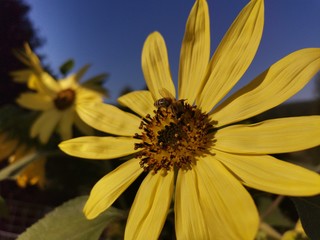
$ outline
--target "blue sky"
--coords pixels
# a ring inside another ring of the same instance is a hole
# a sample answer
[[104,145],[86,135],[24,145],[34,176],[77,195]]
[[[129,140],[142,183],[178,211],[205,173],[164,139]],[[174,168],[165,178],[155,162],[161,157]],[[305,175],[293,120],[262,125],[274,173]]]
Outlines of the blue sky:
[[[53,0],[24,0],[31,8],[30,17],[40,34],[46,41],[44,45],[38,52],[47,56],[46,61],[54,71],[67,59],[74,58],[76,62],[75,69],[79,69],[82,65],[89,63],[93,65],[86,76],[90,76],[104,72],[111,73],[106,85],[111,93],[111,101],[115,101],[121,91],[126,85],[136,89],[144,88],[144,80],[141,68],[140,60],[143,43],[148,34],[154,31],[160,31],[166,40],[173,79],[177,79],[180,45],[184,33],[185,23],[194,0],[141,0],[137,1],[129,0],[67,0],[63,1]],[[265,0],[265,27],[261,43],[255,59],[238,86],[242,86],[276,61],[293,51],[308,47],[320,47],[320,0]],[[233,21],[242,8],[247,4],[249,0],[208,0],[210,16],[212,43],[212,51],[214,50]],[[297,95],[292,99],[297,100],[309,99],[315,96],[314,81],[309,84]]]

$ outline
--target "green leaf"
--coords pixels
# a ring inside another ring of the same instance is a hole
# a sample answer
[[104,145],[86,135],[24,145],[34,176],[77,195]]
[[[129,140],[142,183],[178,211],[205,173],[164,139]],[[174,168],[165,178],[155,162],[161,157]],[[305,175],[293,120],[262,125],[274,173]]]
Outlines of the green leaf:
[[19,236],[17,240],[43,239],[50,240],[88,240],[97,240],[106,226],[118,218],[123,216],[122,211],[112,207],[93,220],[87,220],[82,211],[84,205],[88,197],[89,196],[82,196],[71,200],[58,207],[29,228]]
[[291,199],[294,203],[297,209],[301,222],[306,234],[307,234],[309,238],[317,240],[320,239],[320,220],[319,222],[320,216],[320,195],[315,195],[317,196],[307,197],[292,197]]
[[60,66],[59,71],[60,69],[61,74],[66,75],[71,71],[74,66],[74,60],[72,59],[70,59],[68,60]]
[[0,196],[0,217],[4,217],[8,216],[8,209],[4,199]]
[[39,152],[35,152],[30,154],[29,154],[24,157],[18,161],[5,167],[6,168],[1,169],[0,174],[0,180],[2,180],[15,176],[21,169],[32,161],[39,157],[40,153]]

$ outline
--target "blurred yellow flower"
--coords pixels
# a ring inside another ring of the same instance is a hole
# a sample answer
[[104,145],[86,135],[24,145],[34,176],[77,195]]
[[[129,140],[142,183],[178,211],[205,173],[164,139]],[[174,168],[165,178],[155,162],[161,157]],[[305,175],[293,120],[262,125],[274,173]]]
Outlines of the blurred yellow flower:
[[300,219],[299,219],[296,225],[294,230],[287,231],[282,237],[281,240],[307,240],[309,239],[304,230],[301,223]]
[[15,151],[18,146],[19,141],[15,139],[9,138],[7,134],[3,132],[1,132],[0,135],[0,162],[6,159]]
[[[56,80],[49,74],[43,70],[37,57],[26,44],[26,51],[24,55],[20,54],[20,60],[30,67],[30,70],[22,70],[11,73],[16,81],[22,81],[22,79],[27,79],[29,88],[35,91],[21,94],[17,101],[18,104],[26,108],[42,112],[32,126],[31,131],[31,137],[39,137],[41,143],[46,144],[55,129],[63,141],[72,137],[72,128],[74,123],[82,132],[88,135],[93,134],[92,129],[79,118],[77,113],[77,109],[80,104],[87,101],[94,102],[102,102],[103,98],[103,95],[99,89],[95,90],[88,88],[85,81],[83,84],[79,83],[80,78],[84,75],[88,68],[88,66],[84,66],[75,74],[70,75],[63,79]],[[104,75],[99,75],[98,78],[106,77]]]
[[[15,177],[16,181],[19,186],[24,188],[28,185],[37,185],[41,188],[44,188],[45,184],[45,167],[46,157],[39,157],[31,162],[31,163],[27,165],[19,171]],[[17,139],[10,138],[6,133],[2,132],[0,135],[0,161],[7,159],[9,160],[9,164],[12,164],[35,152],[35,149],[27,147],[26,145],[21,145]]]
[[[20,171],[17,175],[16,178],[17,183],[20,187],[24,188],[29,185],[37,185],[41,188],[44,188],[46,182],[45,173],[45,168],[46,158],[42,156],[34,160]],[[9,158],[9,162],[12,163],[16,162],[22,159],[28,155],[34,153],[35,149],[27,147],[26,145],[20,145],[15,151]]]
[[25,43],[24,46],[24,51],[16,51],[14,52],[18,59],[28,67],[27,69],[19,70],[18,70],[11,72],[11,75],[16,82],[25,83],[27,83],[29,88],[31,89],[35,89],[36,85],[36,81],[40,78],[42,73],[44,73],[44,71],[41,65],[41,63],[39,59],[35,53],[32,50],[29,45],[29,44]]
[[240,13],[226,34],[210,61],[210,40],[208,7],[206,0],[197,0],[190,13],[187,23],[181,50],[178,83],[178,96],[175,100],[176,91],[171,76],[166,46],[163,37],[157,32],[152,33],[146,40],[142,52],[142,68],[149,91],[136,91],[123,96],[118,99],[120,103],[138,114],[141,118],[110,105],[100,103],[83,105],[79,109],[80,117],[91,126],[102,131],[116,135],[111,137],[82,137],[62,142],[59,146],[62,150],[71,155],[85,158],[100,159],[111,159],[133,154],[132,159],[124,163],[96,183],[84,208],[84,213],[88,219],[94,218],[111,206],[114,202],[138,176],[145,172],[146,176],[137,193],[128,217],[125,233],[125,239],[158,239],[165,221],[172,199],[174,199],[175,225],[177,239],[210,239],[247,240],[254,239],[259,223],[259,217],[254,202],[244,186],[282,195],[301,196],[320,194],[320,176],[316,173],[298,166],[276,159],[268,154],[296,151],[320,145],[320,116],[275,119],[253,124],[233,124],[267,110],[285,101],[301,89],[320,70],[320,49],[305,49],[292,53],[274,64],[250,83],[217,106],[218,102],[222,100],[243,75],[254,58],[262,35],[264,20],[264,0],[252,0]]

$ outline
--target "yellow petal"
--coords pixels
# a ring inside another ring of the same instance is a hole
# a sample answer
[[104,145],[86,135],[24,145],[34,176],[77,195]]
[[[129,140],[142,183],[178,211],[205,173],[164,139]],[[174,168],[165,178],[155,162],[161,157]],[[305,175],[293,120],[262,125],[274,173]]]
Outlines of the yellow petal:
[[92,90],[84,87],[78,86],[76,89],[76,93],[77,97],[75,103],[76,105],[83,104],[87,104],[89,101],[90,103],[97,102],[102,103],[103,101],[103,99],[102,94]]
[[[37,87],[40,85],[38,84],[40,80],[39,77],[39,75],[35,74],[31,74],[28,79],[27,82],[28,88],[36,91],[39,89]],[[48,95],[52,97],[54,95]]]
[[58,82],[61,89],[74,89],[78,87],[79,86],[75,78],[75,74],[73,74],[68,76],[65,78],[61,79],[60,78]]
[[302,226],[301,220],[299,219],[296,224],[295,227],[295,231],[296,231],[300,233],[305,235],[305,232]]
[[199,0],[195,2],[186,24],[186,28],[180,55],[179,80],[179,99],[187,99],[189,103],[193,103],[200,89],[206,68],[208,64],[210,55],[210,29],[208,7],[206,0]]
[[198,186],[198,178],[194,171],[179,171],[177,179],[175,195],[175,227],[177,239],[191,240],[198,239],[210,239],[207,222],[205,220],[205,213],[206,209],[202,209],[200,203],[201,200],[199,195]]
[[23,144],[18,144],[14,151],[9,158],[9,162],[12,163],[13,163],[22,159],[28,155],[36,155],[35,150],[32,148],[28,148],[28,146]]
[[75,114],[74,109],[68,109],[62,112],[62,116],[57,129],[58,133],[59,133],[62,140],[66,140],[71,138],[73,134],[72,133],[72,129],[74,121]]
[[255,205],[250,195],[238,180],[218,161],[213,156],[209,156],[205,159],[200,159],[197,164],[197,166],[193,168],[196,172],[198,181],[198,190],[200,198],[200,203],[201,207],[204,211],[206,224],[211,239],[245,240],[253,239],[258,229],[259,219]]
[[217,49],[209,64],[208,72],[206,77],[207,79],[199,99],[199,105],[204,111],[208,112],[224,97],[243,75],[252,61],[259,45],[262,34],[264,21],[264,4],[263,0],[252,0],[240,13],[224,37]]
[[268,155],[239,155],[226,153],[218,151],[215,151],[215,158],[222,162],[231,171],[240,178],[244,184],[250,187],[264,191],[282,195],[297,196],[306,196],[318,194],[320,193],[320,175],[316,173],[296,165],[282,161]]
[[126,226],[124,239],[146,240],[144,239],[153,240],[151,239],[157,240],[161,232],[163,226],[165,222],[169,207],[172,200],[173,185],[174,179],[174,174],[171,170],[165,177],[160,174],[156,174],[154,175],[150,173],[148,174],[142,183],[137,193],[129,214]]
[[61,142],[59,145],[60,149],[70,155],[83,158],[96,159],[100,160],[112,159],[129,155],[138,151],[134,149],[134,143],[138,142],[135,139],[126,137],[95,137],[83,136],[85,137],[80,137]]
[[61,88],[57,81],[49,74],[46,72],[42,72],[40,77],[41,79],[35,82],[35,86],[34,88],[38,90],[41,93],[48,95],[48,96],[55,97],[57,93],[58,92],[62,89]]
[[51,136],[59,121],[61,117],[62,116],[60,112],[55,109],[51,109],[42,113],[33,124],[31,130],[31,137],[35,138],[33,137],[39,136],[39,138],[41,143],[46,144]]
[[93,104],[81,104],[77,106],[77,112],[82,120],[86,123],[94,128],[107,133],[124,136],[133,136],[135,133],[140,132],[139,127],[141,120],[136,116],[132,114],[123,111],[111,105],[100,103],[95,103]]
[[154,109],[155,110],[153,97],[149,91],[135,91],[124,95],[118,98],[118,102],[124,106],[128,107],[129,108],[141,116],[144,117],[148,114],[152,114]]
[[95,184],[91,191],[89,198],[86,203],[83,210],[85,215],[88,219],[92,219],[96,217],[101,213],[111,206],[113,202],[117,199],[143,171],[143,170],[139,165],[139,160],[133,159],[124,163],[114,170],[106,175]]
[[52,99],[46,95],[35,93],[23,93],[18,97],[17,102],[20,106],[33,110],[46,110],[54,107],[54,105]]
[[313,147],[320,145],[320,116],[307,116],[305,117],[296,117],[273,119],[250,125],[234,125],[220,129],[215,135],[216,142],[214,148],[227,152],[251,154],[264,154],[281,153],[297,151]]
[[38,57],[32,50],[29,44],[27,43],[25,43],[24,46],[26,54],[27,61],[29,61],[29,64],[26,65],[29,65],[35,72],[39,73],[43,71],[41,64],[41,62]]
[[27,66],[31,68],[37,74],[42,72],[43,71],[40,60],[39,59],[35,53],[33,52],[28,43],[25,43],[24,46],[24,51],[14,50],[14,52],[13,52],[19,60]]
[[0,136],[0,161],[1,161],[8,158],[15,150],[17,147],[19,143],[19,141],[15,139],[9,138],[6,133],[1,133]]
[[142,68],[147,86],[153,96],[154,100],[160,99],[164,97],[160,95],[159,91],[163,88],[167,89],[175,97],[175,89],[174,85],[172,81],[170,69],[168,60],[168,56],[166,46],[163,38],[160,33],[154,32],[148,36],[144,44],[142,54]]
[[32,70],[28,69],[22,69],[24,70],[19,70],[11,72],[10,71],[10,76],[12,77],[14,81],[21,83],[26,83],[30,77],[34,74]]
[[41,157],[33,161],[29,164],[20,172],[19,173],[16,180],[18,185],[23,188],[30,184],[31,185],[35,185],[37,184],[40,188],[44,188],[46,180],[45,175],[45,168],[46,158]]
[[94,135],[94,129],[88,125],[80,118],[78,114],[75,114],[75,126],[85,135],[91,136]]
[[297,51],[283,58],[273,65],[249,84],[237,92],[218,107],[212,114],[211,118],[219,122],[217,126],[221,126],[249,118],[274,107],[285,101],[302,89],[320,69],[320,48],[310,48]]

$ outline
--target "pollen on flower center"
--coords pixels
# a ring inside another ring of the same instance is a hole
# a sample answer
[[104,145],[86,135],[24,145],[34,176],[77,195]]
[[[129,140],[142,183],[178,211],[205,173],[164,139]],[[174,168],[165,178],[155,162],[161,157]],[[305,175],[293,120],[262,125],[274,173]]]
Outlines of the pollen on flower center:
[[66,89],[59,92],[54,100],[54,103],[57,109],[62,110],[64,110],[68,108],[74,103],[75,97],[75,91],[71,89]]
[[135,157],[140,158],[140,166],[146,171],[156,173],[160,170],[163,173],[177,168],[185,170],[190,170],[197,160],[197,157],[209,153],[208,149],[213,143],[213,135],[211,132],[213,125],[209,120],[208,116],[195,106],[191,106],[183,100],[175,100],[171,99],[167,104],[160,104],[152,117],[148,114],[142,121],[140,127],[143,130],[141,134],[136,133],[134,137],[143,141],[135,144],[135,149],[142,149]]

